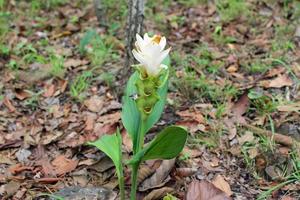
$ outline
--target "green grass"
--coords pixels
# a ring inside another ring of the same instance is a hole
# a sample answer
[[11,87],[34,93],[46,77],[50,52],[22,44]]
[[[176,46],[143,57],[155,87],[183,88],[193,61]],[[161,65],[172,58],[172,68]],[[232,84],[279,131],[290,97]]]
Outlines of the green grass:
[[[284,181],[283,181],[275,186],[272,187],[266,191],[262,192],[257,198],[257,200],[264,200],[271,196],[272,192],[273,192],[289,184],[295,183],[300,181],[300,160],[299,153],[295,147],[292,152],[291,152],[289,156],[292,167],[293,168],[291,173],[286,173],[286,171],[283,167],[283,173],[285,174],[281,174],[284,176]],[[287,169],[288,166],[282,166],[285,167]],[[300,197],[299,193],[298,195],[298,199]]]
[[229,36],[224,35],[223,30],[222,32],[222,27],[221,25],[217,25],[215,28],[215,29],[212,35],[212,38],[216,44],[224,45],[225,44],[232,43],[236,42],[236,38]]
[[84,93],[91,83],[91,80],[93,76],[93,74],[91,70],[87,71],[85,71],[81,74],[76,76],[76,77],[72,83],[71,82],[70,91],[71,97],[72,97],[77,100],[82,101],[85,97]]
[[248,9],[246,4],[244,0],[217,0],[216,7],[217,5],[217,11],[220,17],[223,22],[229,22],[236,19],[241,16],[245,16],[249,13],[249,9]]
[[58,77],[63,78],[63,77],[65,73],[64,64],[64,58],[61,56],[57,55],[54,55],[50,56],[50,61],[51,69],[50,73],[54,76]]
[[278,103],[274,97],[271,97],[264,94],[263,93],[262,91],[257,91],[251,90],[248,95],[248,96],[250,100],[250,111],[251,109],[256,112],[257,112],[258,115],[266,115],[270,114],[275,111],[278,105]]
[[84,35],[80,41],[79,47],[79,51],[82,55],[86,55],[90,60],[92,64],[92,66],[96,66],[100,67],[107,61],[111,58],[112,58],[112,52],[113,54],[112,48],[113,44],[107,44],[110,43],[104,40],[109,38],[102,38],[98,35],[96,31],[92,29],[89,29]]

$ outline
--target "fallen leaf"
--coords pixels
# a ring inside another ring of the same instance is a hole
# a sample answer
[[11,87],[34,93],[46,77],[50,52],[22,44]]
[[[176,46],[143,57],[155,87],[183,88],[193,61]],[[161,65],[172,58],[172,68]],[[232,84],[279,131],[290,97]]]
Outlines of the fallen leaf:
[[101,96],[101,97],[95,95],[90,98],[84,101],[84,105],[91,111],[94,112],[98,112],[102,110],[105,100],[105,97]]
[[239,144],[242,145],[246,142],[250,142],[254,141],[255,138],[252,132],[250,131],[246,131],[245,134],[238,138]]
[[64,62],[64,66],[65,68],[69,68],[73,67],[76,68],[76,67],[88,64],[88,61],[87,60],[83,60],[70,58],[71,59],[69,59]]
[[257,148],[252,148],[248,150],[249,158],[253,159],[258,155],[258,151]]
[[156,200],[161,199],[166,195],[169,193],[171,193],[171,195],[174,191],[174,189],[169,187],[165,187],[151,191],[148,195],[145,196],[143,200]]
[[239,117],[243,115],[247,110],[250,104],[250,102],[248,96],[248,92],[244,92],[244,93],[232,107],[231,109],[234,116]]
[[227,72],[232,73],[238,71],[238,66],[236,65],[230,65],[226,70]]
[[23,165],[19,163],[17,164],[12,166],[8,169],[11,174],[17,174],[23,171],[29,170],[30,171],[34,169],[33,167],[23,166]]
[[8,108],[10,112],[15,112],[16,110],[16,109],[9,99],[6,97],[4,97],[3,104]]
[[300,111],[300,102],[296,102],[291,104],[285,105],[281,105],[277,106],[277,110],[283,112],[295,112]]
[[180,177],[186,177],[194,175],[194,174],[199,170],[195,168],[191,168],[185,167],[187,168],[177,168],[176,170],[176,174]]
[[168,181],[167,177],[168,177],[170,172],[174,166],[175,162],[175,159],[170,159],[172,160],[163,160],[160,166],[153,175],[149,177],[149,178],[142,182],[141,186],[139,187],[139,191],[147,191],[145,190],[161,187]]
[[26,90],[20,89],[16,89],[15,92],[16,97],[20,100],[23,100],[29,97],[31,97],[31,93]]
[[229,197],[233,194],[231,190],[230,186],[226,180],[224,179],[222,175],[217,175],[212,181],[212,183],[213,185],[221,190],[227,194],[228,197],[229,195]]
[[228,200],[232,199],[228,197],[225,192],[224,192],[217,188],[211,183],[207,181],[204,180],[200,181],[196,181],[196,180],[191,182],[188,188],[186,199],[189,200]]
[[62,175],[72,171],[75,169],[78,163],[79,162],[74,160],[68,159],[63,155],[59,155],[57,158],[52,161],[52,165],[55,167],[55,171],[57,175]]
[[10,181],[9,183],[5,185],[5,188],[6,196],[9,197],[13,195],[17,192],[21,185],[21,183],[14,181]]
[[205,124],[206,122],[204,116],[198,111],[194,109],[195,110],[191,110],[177,111],[176,114],[179,115],[183,120],[187,120],[189,121],[193,120],[201,124]]
[[280,88],[286,86],[292,86],[293,84],[293,82],[291,78],[286,74],[282,75],[279,75],[275,78],[271,80],[264,80],[260,82],[260,84],[262,87],[269,88]]
[[270,78],[278,75],[279,74],[283,73],[284,71],[285,73],[285,68],[283,67],[277,67],[275,68],[271,68],[267,73],[265,76],[265,77]]
[[44,87],[44,91],[43,96],[46,97],[52,97],[54,95],[56,88],[54,84],[46,84]]

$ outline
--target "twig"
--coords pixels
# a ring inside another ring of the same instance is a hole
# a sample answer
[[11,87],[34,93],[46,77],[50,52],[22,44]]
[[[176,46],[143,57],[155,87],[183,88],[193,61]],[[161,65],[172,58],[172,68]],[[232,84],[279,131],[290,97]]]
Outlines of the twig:
[[300,147],[300,143],[298,142],[294,139],[288,136],[280,134],[281,133],[274,133],[274,135],[271,131],[265,130],[264,130],[255,126],[248,124],[241,124],[245,127],[253,131],[257,134],[266,136],[271,138],[272,136],[274,140],[274,141],[280,144],[285,145],[289,147],[293,147],[295,144],[298,147]]

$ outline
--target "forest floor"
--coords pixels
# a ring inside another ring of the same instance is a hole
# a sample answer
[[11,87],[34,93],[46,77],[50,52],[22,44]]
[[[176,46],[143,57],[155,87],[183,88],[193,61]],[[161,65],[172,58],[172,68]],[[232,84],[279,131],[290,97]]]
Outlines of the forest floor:
[[[156,132],[169,124],[185,125],[190,132],[185,149],[176,160],[146,162],[141,169],[138,199],[161,199],[169,193],[178,198],[192,200],[200,194],[197,199],[203,200],[216,195],[213,199],[272,199],[293,200],[300,199],[300,57],[300,2],[296,0],[225,0],[221,1],[189,0],[147,0],[145,14],[145,31],[166,36],[171,49],[171,74],[167,105],[160,121],[147,136],[147,140],[154,137]],[[124,157],[131,154],[131,142],[121,122],[121,92],[124,88],[119,73],[124,65],[126,8],[125,1],[103,0],[104,16],[99,26],[91,0],[0,1],[0,199],[46,199],[42,194],[52,194],[68,186],[107,188],[107,196],[101,199],[115,199],[118,193],[117,180],[112,162],[100,151],[84,144],[106,134],[113,133],[119,127],[123,137]],[[129,169],[125,169],[126,186],[129,190]]]

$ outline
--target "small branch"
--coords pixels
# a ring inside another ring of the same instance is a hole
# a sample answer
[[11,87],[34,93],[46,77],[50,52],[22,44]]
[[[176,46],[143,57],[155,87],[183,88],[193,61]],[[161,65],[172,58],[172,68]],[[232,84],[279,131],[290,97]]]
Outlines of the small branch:
[[241,124],[245,127],[251,130],[257,134],[266,136],[271,138],[273,137],[275,142],[279,143],[280,144],[285,145],[289,147],[293,147],[295,145],[299,147],[300,147],[300,143],[296,141],[296,140],[288,136],[282,134],[276,133],[275,132],[273,136],[273,133],[271,131],[265,130],[262,129],[252,125],[248,124]]

